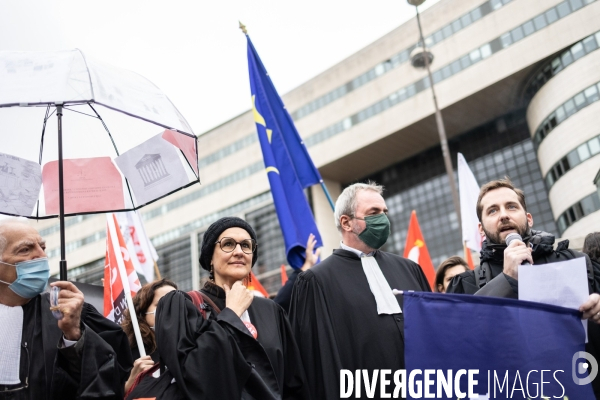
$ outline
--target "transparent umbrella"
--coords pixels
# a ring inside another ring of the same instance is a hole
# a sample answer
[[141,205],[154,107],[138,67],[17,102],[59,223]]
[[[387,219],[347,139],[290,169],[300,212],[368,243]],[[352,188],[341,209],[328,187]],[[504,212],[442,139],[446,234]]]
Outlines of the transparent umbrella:
[[110,66],[85,55],[79,50],[49,52],[0,52],[0,213],[37,219],[59,217],[61,247],[60,280],[68,278],[65,250],[64,217],[73,215],[136,210],[176,191],[199,182],[196,138],[190,126],[164,93],[144,77],[130,71]]

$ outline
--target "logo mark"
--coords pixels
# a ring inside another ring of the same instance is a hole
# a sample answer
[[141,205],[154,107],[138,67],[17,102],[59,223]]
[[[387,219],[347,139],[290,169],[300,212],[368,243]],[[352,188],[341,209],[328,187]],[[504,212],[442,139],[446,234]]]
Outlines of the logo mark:
[[[584,385],[589,384],[597,376],[598,372],[598,363],[594,357],[591,354],[584,351],[579,351],[574,354],[572,360],[572,377],[575,384],[580,385]],[[588,366],[590,366],[590,371],[589,375],[582,378],[579,377],[587,372]],[[582,359],[584,359],[588,362],[583,362]]]

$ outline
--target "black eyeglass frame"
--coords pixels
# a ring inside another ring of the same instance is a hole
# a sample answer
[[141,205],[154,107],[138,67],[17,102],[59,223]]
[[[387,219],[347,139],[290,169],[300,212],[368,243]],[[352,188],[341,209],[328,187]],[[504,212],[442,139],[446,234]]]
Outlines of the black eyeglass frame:
[[[235,240],[232,238],[226,237],[224,237],[214,243],[215,244],[219,244],[220,249],[224,252],[226,253],[230,253],[234,251],[237,247],[239,244],[241,249],[244,254],[253,254],[256,250],[258,246],[258,245],[254,239],[244,239],[243,241],[239,242]],[[223,249],[221,242],[227,239],[231,240],[236,243],[234,247],[231,251],[227,251]],[[243,247],[242,244],[247,241],[250,241],[252,244],[252,248],[250,253],[246,252]]]

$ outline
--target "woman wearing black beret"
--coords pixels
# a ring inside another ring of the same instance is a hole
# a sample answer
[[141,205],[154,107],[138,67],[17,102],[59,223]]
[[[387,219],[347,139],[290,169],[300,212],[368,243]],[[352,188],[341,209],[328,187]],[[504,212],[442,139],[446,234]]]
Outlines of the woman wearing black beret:
[[[214,222],[204,234],[201,248],[200,261],[201,267],[210,272],[210,279],[200,291],[187,294],[174,292],[161,299],[157,311],[156,334],[161,356],[168,368],[177,370],[174,375],[185,381],[183,385],[198,386],[194,381],[202,377],[195,376],[195,356],[198,362],[222,364],[218,350],[203,355],[199,348],[207,349],[204,345],[209,337],[202,338],[202,323],[217,324],[235,345],[250,368],[250,372],[241,364],[233,366],[242,393],[227,397],[233,399],[308,399],[309,395],[305,383],[305,376],[301,362],[301,358],[284,310],[271,300],[255,296],[242,284],[249,278],[251,269],[257,259],[258,251],[255,231],[241,218],[227,217]],[[176,319],[184,317],[181,308],[194,315],[197,327],[177,327]],[[203,315],[200,319],[190,308],[190,298]],[[214,379],[212,383],[216,385],[231,385],[230,381]],[[163,356],[163,349],[169,349],[171,354]],[[180,300],[185,297],[187,301],[184,308]],[[239,363],[235,357],[232,363]],[[188,389],[186,393],[194,392]]]

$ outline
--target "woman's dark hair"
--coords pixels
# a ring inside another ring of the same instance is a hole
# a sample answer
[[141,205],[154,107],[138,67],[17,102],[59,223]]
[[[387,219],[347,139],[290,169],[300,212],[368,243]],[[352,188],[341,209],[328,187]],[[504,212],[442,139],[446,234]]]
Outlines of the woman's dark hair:
[[[164,286],[170,286],[177,289],[177,284],[165,278],[152,282],[145,285],[139,290],[133,298],[133,302],[144,346],[147,354],[153,353],[156,349],[156,342],[154,332],[146,321],[145,314],[152,303],[153,302],[156,290]],[[131,348],[137,348],[137,344],[130,314],[128,308],[124,312],[124,318],[121,325],[128,338]]]
[[443,285],[445,274],[448,269],[455,266],[460,265],[464,266],[466,272],[468,269],[468,265],[466,261],[462,258],[458,256],[452,256],[442,262],[439,266],[436,273],[434,288],[433,287],[434,292],[438,292],[438,285]]
[[594,232],[589,234],[585,238],[584,243],[582,251],[588,255],[591,259],[597,262],[600,262],[600,232]]

